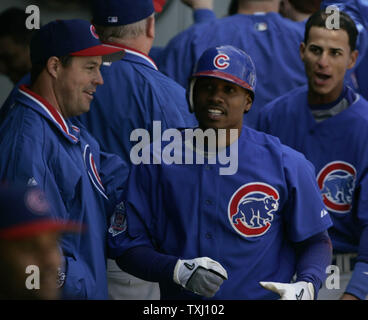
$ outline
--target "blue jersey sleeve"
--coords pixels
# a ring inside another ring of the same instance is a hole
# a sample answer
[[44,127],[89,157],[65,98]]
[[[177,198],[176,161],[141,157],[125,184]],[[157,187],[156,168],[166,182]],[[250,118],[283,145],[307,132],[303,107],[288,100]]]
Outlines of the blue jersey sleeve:
[[126,190],[123,194],[123,200],[116,208],[111,218],[110,225],[108,232],[108,253],[110,258],[114,259],[122,255],[125,251],[134,247],[142,246],[154,248],[154,242],[150,230],[153,224],[154,218],[154,210],[151,199],[155,197],[155,184],[159,182],[155,179],[154,172],[148,171],[148,166],[144,165],[132,166],[132,168],[126,186]]
[[[14,182],[22,184],[37,185],[40,189],[45,190],[48,183],[46,176],[46,160],[42,156],[42,145],[34,142],[34,139],[32,139],[26,135],[18,134],[13,135],[7,134],[3,139],[1,145],[2,149],[0,165],[1,179],[7,181]],[[48,199],[50,196],[48,193]],[[49,199],[51,202],[53,199]]]
[[358,253],[357,262],[354,268],[353,274],[345,291],[345,292],[353,295],[360,299],[365,300],[368,296],[368,236],[368,225],[365,225],[362,229],[360,239],[360,243]]
[[151,248],[141,246],[139,247],[135,247],[126,251],[121,256],[116,259],[117,264],[123,271],[127,272],[147,281],[173,283],[173,274],[175,266],[179,258],[172,256],[158,253],[157,251]]
[[193,18],[195,23],[199,23],[211,21],[211,20],[216,19],[216,15],[215,15],[214,11],[213,11],[209,9],[198,9],[193,11]]
[[333,224],[323,202],[322,197],[315,178],[314,166],[301,154],[296,152],[290,148],[285,146],[284,158],[285,174],[288,186],[289,198],[287,206],[286,214],[284,218],[287,232],[291,241],[296,242],[302,241],[316,234],[326,230]]
[[100,152],[100,175],[102,183],[105,187],[106,193],[109,199],[109,203],[111,207],[107,209],[107,214],[108,216],[112,214],[112,209],[121,201],[125,183],[129,174],[129,168],[128,164],[124,161],[117,155],[103,152]]
[[326,269],[331,263],[332,257],[332,244],[327,232],[325,231],[301,242],[295,244],[295,248],[298,259],[297,264],[297,277],[296,281],[304,281],[313,283],[315,296],[317,299],[318,292],[327,276]]

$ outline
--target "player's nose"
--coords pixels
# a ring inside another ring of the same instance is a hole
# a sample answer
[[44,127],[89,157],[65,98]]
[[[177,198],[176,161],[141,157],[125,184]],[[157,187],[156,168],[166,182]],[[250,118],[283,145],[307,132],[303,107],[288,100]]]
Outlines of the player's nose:
[[320,56],[320,58],[318,60],[318,65],[323,68],[327,67],[329,63],[329,58],[327,52],[323,52]]
[[218,88],[212,90],[209,96],[209,100],[217,103],[225,101],[224,100],[224,98],[222,90]]
[[94,80],[94,83],[97,85],[103,85],[104,83],[103,77],[102,76],[100,70],[98,70],[96,76]]

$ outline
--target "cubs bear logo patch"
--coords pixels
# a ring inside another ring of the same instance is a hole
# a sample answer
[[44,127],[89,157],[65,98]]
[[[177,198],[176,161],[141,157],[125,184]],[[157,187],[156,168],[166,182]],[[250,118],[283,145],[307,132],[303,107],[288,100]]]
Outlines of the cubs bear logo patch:
[[275,188],[267,184],[259,182],[244,184],[232,196],[228,206],[228,217],[232,226],[236,232],[245,237],[256,237],[265,234],[271,226],[275,212],[279,207],[279,193]]
[[352,202],[356,178],[356,169],[349,163],[342,161],[333,161],[324,166],[317,175],[317,182],[322,194],[323,200],[327,208],[332,212],[344,214],[350,211]]

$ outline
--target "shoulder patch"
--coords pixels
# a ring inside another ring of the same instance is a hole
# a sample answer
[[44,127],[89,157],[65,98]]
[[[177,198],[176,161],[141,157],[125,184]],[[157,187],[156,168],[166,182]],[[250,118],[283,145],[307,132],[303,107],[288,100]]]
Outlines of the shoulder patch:
[[126,212],[124,202],[122,202],[117,205],[111,218],[110,225],[108,232],[112,234],[113,237],[123,232],[127,229],[126,214]]

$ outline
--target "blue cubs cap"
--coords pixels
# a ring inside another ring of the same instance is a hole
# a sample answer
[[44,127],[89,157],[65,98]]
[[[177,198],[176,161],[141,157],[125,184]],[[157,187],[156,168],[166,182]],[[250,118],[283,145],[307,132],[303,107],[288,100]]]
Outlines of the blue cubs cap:
[[234,83],[242,87],[250,92],[252,100],[254,100],[254,96],[256,84],[256,71],[255,66],[250,56],[243,51],[233,46],[227,45],[207,49],[200,57],[196,65],[189,84],[189,98],[190,110],[194,111],[193,100],[193,90],[196,78],[201,77],[214,77]]
[[153,0],[94,0],[92,6],[93,24],[101,26],[117,26],[130,24],[144,19],[150,16],[154,11],[154,7]]
[[0,239],[20,239],[30,237],[47,232],[80,232],[82,229],[80,224],[71,221],[57,220],[51,216],[49,203],[46,199],[45,195],[39,188],[20,185],[0,185]]
[[31,61],[33,65],[43,63],[53,56],[60,57],[68,55],[77,56],[102,56],[104,61],[114,61],[122,58],[124,51],[123,49],[101,43],[93,25],[87,21],[79,19],[73,19],[71,20],[57,20],[49,23],[40,28],[31,39],[30,48]]

